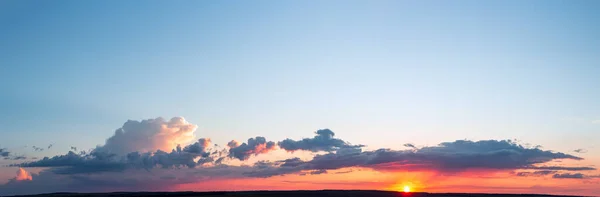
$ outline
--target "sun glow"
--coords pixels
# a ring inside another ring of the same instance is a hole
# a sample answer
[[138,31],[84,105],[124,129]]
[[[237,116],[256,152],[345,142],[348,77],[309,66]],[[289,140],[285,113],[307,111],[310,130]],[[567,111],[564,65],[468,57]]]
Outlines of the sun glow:
[[411,192],[411,188],[407,185],[406,184],[403,188],[403,192],[407,192],[405,193]]

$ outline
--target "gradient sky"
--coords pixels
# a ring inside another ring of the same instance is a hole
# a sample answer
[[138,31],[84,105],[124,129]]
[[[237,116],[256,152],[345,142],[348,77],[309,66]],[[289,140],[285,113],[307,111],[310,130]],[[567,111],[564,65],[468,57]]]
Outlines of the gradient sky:
[[[326,128],[333,130],[336,137],[352,143],[368,145],[363,150],[385,148],[402,149],[407,142],[421,147],[459,140],[491,140],[516,139],[520,143],[586,158],[576,162],[576,166],[592,166],[600,164],[600,41],[600,1],[212,1],[0,1],[0,146],[13,154],[39,158],[65,154],[72,146],[87,150],[100,145],[128,120],[180,117],[198,126],[194,136],[210,138],[217,144],[224,144],[233,139],[243,142],[252,137],[263,136],[270,140],[311,138],[316,130]],[[441,183],[427,183],[436,176],[430,173],[400,172],[382,180],[369,170],[356,172],[361,188],[388,189],[394,180],[410,177],[427,191],[523,192],[591,195],[600,193],[600,181],[596,178],[577,180],[544,179],[548,184],[543,186],[523,177],[521,188],[505,182],[515,177],[507,172],[490,172],[485,175],[500,174],[476,187],[466,187],[479,179],[467,175],[449,179],[466,186],[444,188]],[[293,183],[290,187],[265,189],[314,189],[347,187],[342,179],[331,173],[326,175],[303,176],[293,175],[264,179],[272,184]],[[193,190],[229,189],[216,181],[199,186],[195,184],[177,185],[180,189]],[[0,183],[5,183],[15,175],[16,167],[0,167]],[[34,152],[31,146],[46,147],[51,144],[52,149]],[[24,162],[0,159],[2,165]],[[596,170],[585,175],[600,175],[600,171]],[[312,185],[316,178],[324,183]],[[555,185],[570,185],[561,190]],[[239,186],[252,189],[260,186]]]

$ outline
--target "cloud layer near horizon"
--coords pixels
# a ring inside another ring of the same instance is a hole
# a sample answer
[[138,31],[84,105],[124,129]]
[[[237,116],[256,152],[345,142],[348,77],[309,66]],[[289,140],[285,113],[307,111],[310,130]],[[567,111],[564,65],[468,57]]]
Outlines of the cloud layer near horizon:
[[[334,137],[335,133],[327,128],[316,131],[314,137],[297,140],[287,139],[277,142],[269,141],[264,137],[259,136],[242,143],[232,140],[225,149],[213,146],[209,138],[201,138],[195,141],[194,132],[198,126],[188,123],[183,117],[176,117],[167,121],[161,118],[138,121],[129,120],[108,139],[105,144],[87,152],[77,152],[70,151],[66,154],[13,165],[17,167],[43,167],[47,168],[39,173],[31,175],[24,170],[19,168],[18,176],[0,187],[1,191],[0,195],[64,191],[75,191],[81,189],[88,192],[95,191],[136,190],[150,188],[160,189],[167,186],[211,180],[235,178],[266,177],[291,174],[308,175],[324,174],[331,170],[337,170],[347,168],[364,168],[380,171],[433,171],[443,173],[452,173],[483,169],[515,171],[515,176],[550,176],[559,179],[581,179],[589,177],[582,173],[569,173],[573,171],[590,171],[596,168],[576,166],[558,166],[546,165],[551,161],[565,159],[578,161],[584,158],[564,153],[543,150],[538,147],[526,147],[509,140],[483,140],[479,141],[459,140],[451,142],[443,142],[436,146],[418,147],[412,144],[406,146],[408,150],[382,149],[363,151],[363,145],[355,145]],[[296,157],[280,160],[248,163],[248,159],[259,154],[266,154],[279,148],[288,152],[307,151],[314,154],[313,159],[303,160]],[[235,160],[246,162],[242,165],[233,165]]]

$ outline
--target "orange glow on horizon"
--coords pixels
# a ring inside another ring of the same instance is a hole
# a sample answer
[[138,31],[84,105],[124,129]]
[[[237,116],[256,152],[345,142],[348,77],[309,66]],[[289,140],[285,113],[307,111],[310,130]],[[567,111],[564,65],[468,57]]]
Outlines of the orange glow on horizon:
[[411,190],[409,186],[407,185],[405,185],[403,189],[404,192],[407,193],[411,192]]
[[[555,180],[548,177],[517,177],[510,171],[483,171],[447,174],[443,174],[427,171],[399,172],[379,172],[367,169],[352,168],[339,170],[317,175],[289,175],[264,178],[240,178],[213,180],[178,185],[174,190],[199,191],[219,191],[268,190],[320,190],[324,189],[343,190],[384,190],[398,192],[405,197],[413,196],[415,192],[452,193],[540,193],[576,195],[581,194],[592,196],[597,193],[596,187],[600,182],[590,182],[585,185],[581,185],[581,180]],[[576,186],[581,187],[582,191],[566,191],[565,189]]]

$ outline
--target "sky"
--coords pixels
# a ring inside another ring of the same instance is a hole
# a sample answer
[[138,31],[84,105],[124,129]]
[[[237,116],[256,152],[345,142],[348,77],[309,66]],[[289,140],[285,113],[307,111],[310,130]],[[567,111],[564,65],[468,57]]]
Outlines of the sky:
[[163,191],[192,190],[366,189],[399,190],[408,184],[414,191],[439,192],[536,193],[583,195],[600,194],[600,148],[597,142],[600,137],[600,39],[600,3],[596,1],[232,1],[23,1],[9,0],[0,3],[0,195],[71,191],[84,192],[159,190]]

